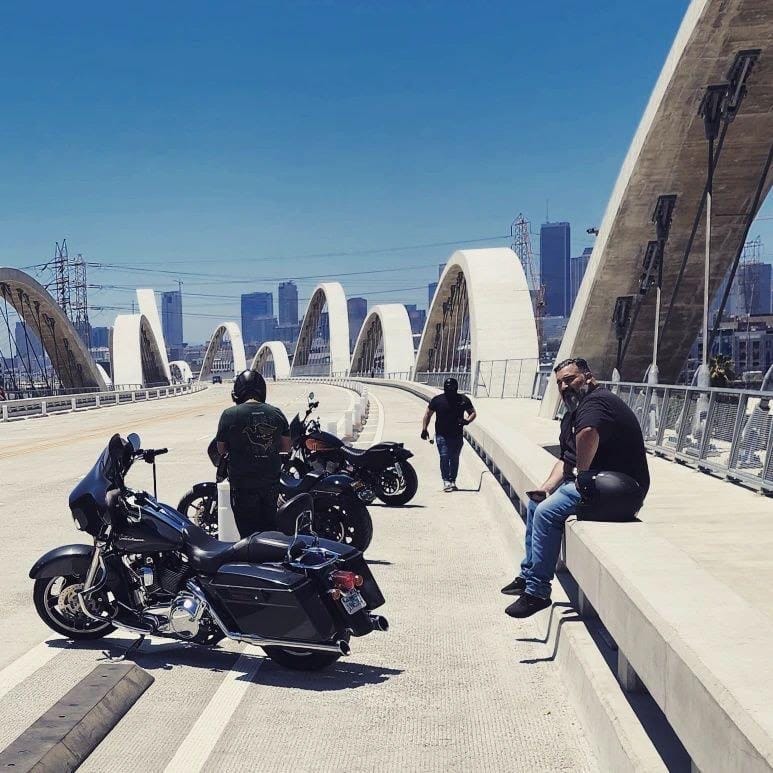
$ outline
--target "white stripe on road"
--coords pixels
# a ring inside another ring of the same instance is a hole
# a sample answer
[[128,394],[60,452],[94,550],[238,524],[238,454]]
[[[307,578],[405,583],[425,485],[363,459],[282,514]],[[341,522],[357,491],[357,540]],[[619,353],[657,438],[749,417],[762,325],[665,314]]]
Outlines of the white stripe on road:
[[58,646],[51,646],[46,642],[42,642],[0,671],[0,699],[43,666],[57,655],[65,650]]
[[247,646],[225,678],[179,747],[175,755],[166,767],[164,773],[198,773],[204,766],[237,708],[246,690],[265,660],[257,647]]

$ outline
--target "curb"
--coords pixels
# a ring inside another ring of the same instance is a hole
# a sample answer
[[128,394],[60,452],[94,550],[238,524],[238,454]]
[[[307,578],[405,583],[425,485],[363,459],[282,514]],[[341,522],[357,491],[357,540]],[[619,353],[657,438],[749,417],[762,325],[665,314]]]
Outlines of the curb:
[[118,663],[97,666],[83,679],[0,753],[0,768],[11,768],[18,773],[63,773],[76,770],[154,681],[152,676],[135,664]]

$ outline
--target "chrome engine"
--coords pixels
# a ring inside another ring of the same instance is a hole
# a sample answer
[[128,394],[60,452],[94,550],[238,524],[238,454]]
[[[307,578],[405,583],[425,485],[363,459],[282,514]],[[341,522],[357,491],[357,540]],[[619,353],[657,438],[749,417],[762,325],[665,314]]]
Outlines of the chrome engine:
[[169,631],[185,639],[193,639],[199,632],[202,617],[206,610],[205,604],[188,592],[181,592],[174,599],[169,610]]

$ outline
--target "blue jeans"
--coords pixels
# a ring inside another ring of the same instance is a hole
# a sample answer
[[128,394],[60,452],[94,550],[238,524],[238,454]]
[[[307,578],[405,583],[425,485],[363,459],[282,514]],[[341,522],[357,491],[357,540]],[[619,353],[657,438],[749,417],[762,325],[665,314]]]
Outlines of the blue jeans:
[[529,500],[527,511],[525,546],[525,556],[522,563],[520,576],[526,581],[526,593],[542,598],[550,598],[551,585],[560,551],[564,525],[568,517],[575,513],[575,508],[581,497],[574,482],[570,481],[563,484],[540,504]]
[[463,437],[446,436],[436,435],[436,443],[440,458],[440,470],[443,481],[455,482],[458,471],[459,462],[459,458],[464,442]]

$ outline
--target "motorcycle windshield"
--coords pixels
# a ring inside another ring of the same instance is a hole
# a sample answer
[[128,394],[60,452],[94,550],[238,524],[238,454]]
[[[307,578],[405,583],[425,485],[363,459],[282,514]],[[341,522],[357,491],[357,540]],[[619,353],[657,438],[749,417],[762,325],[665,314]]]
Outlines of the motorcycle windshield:
[[297,413],[290,423],[289,428],[291,441],[296,441],[303,433],[303,425],[299,415]]
[[75,503],[82,503],[84,498],[92,501],[100,511],[104,511],[106,507],[106,495],[109,490],[120,486],[123,482],[123,475],[119,461],[112,452],[110,443],[100,455],[95,464],[82,480],[78,483],[71,493],[68,502],[71,510]]

